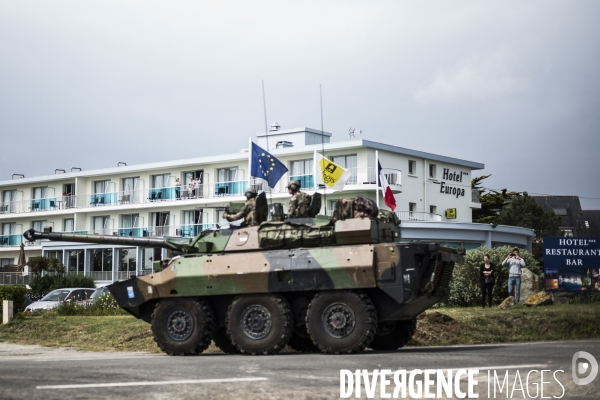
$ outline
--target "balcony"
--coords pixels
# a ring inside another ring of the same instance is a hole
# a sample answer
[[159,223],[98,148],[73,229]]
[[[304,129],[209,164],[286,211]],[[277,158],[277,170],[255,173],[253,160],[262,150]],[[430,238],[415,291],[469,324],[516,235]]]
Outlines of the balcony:
[[216,224],[190,224],[186,225],[181,225],[179,228],[175,227],[175,232],[176,236],[185,237],[195,237],[201,233],[205,230],[216,226]]
[[313,189],[314,187],[314,177],[311,173],[310,175],[294,175],[290,177],[290,181],[295,180],[301,181],[300,182],[301,189]]
[[20,234],[15,234],[11,235],[6,235],[0,236],[0,246],[5,247],[16,246],[20,246],[23,241],[23,236]]
[[30,206],[29,206],[31,211],[39,211],[54,210],[59,208],[58,202],[56,198],[42,198],[40,199],[36,199],[30,200]]
[[89,206],[92,207],[111,205],[117,205],[118,192],[110,192],[108,193],[98,193],[89,195]]
[[469,204],[470,207],[473,208],[481,208],[480,195],[481,191],[476,189],[472,189],[471,192],[471,200]]
[[91,277],[96,281],[112,281],[112,271],[90,271],[87,275]]
[[29,283],[34,275],[25,275],[21,272],[0,272],[0,285],[25,285]]
[[116,231],[118,236],[131,237],[147,237],[148,235],[148,228],[134,227],[130,227],[132,228],[120,228]]
[[408,221],[431,222],[440,222],[443,220],[441,215],[423,212],[405,211],[395,211],[395,213],[401,221]]
[[213,193],[215,197],[243,195],[248,185],[248,181],[244,180],[245,181],[241,181],[219,182],[214,184],[214,189]]

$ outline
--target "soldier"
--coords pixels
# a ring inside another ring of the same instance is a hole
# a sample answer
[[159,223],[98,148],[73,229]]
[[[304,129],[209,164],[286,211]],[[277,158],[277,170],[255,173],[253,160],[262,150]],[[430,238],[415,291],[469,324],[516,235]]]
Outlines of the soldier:
[[310,200],[310,196],[304,193],[299,190],[301,185],[299,180],[291,180],[287,186],[288,192],[293,197],[290,199],[288,211],[288,218],[300,218],[309,217]]
[[379,213],[379,210],[375,202],[375,201],[362,196],[357,196],[353,202],[354,214],[354,218],[365,218],[376,219]]
[[259,221],[256,220],[255,212],[256,204],[257,191],[253,188],[248,188],[245,192],[246,200],[244,208],[239,212],[230,216],[226,211],[223,216],[227,221],[232,222],[244,218],[243,226],[250,226],[259,225]]

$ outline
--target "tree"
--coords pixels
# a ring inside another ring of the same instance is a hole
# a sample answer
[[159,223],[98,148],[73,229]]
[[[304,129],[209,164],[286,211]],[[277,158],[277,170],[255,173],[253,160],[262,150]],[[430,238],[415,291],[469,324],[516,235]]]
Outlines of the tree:
[[543,237],[548,236],[557,236],[562,221],[560,216],[558,216],[552,211],[547,211],[541,206],[525,191],[522,196],[517,196],[507,205],[503,208],[497,220],[498,224],[528,228],[534,230],[535,234],[532,248],[534,257],[541,263],[543,262]]
[[482,181],[491,176],[491,174],[475,178],[473,178],[471,182],[473,190],[479,190],[480,194],[480,199],[481,209],[473,209],[473,214],[472,216],[473,222],[480,223],[498,223],[498,218],[503,208],[510,203],[512,199],[520,195],[520,192],[508,192],[507,189],[503,189],[499,192],[494,190],[487,189],[482,186]]

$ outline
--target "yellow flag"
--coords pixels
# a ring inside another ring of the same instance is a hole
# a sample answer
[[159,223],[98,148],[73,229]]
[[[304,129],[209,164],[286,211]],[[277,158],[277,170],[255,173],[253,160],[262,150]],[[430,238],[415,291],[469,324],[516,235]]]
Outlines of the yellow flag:
[[316,180],[318,184],[323,184],[327,188],[335,190],[342,190],[348,180],[351,176],[350,172],[340,166],[325,158],[316,152],[317,169],[316,167]]

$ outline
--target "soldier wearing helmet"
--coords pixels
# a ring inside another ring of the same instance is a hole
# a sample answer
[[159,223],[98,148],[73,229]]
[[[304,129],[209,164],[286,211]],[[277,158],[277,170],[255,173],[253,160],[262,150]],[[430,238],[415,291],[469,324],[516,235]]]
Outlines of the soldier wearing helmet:
[[309,217],[310,200],[310,196],[300,191],[301,182],[297,180],[293,180],[289,182],[287,187],[288,193],[292,195],[289,203],[288,212],[288,218],[298,218]]
[[257,191],[253,188],[249,188],[245,191],[245,195],[247,199],[243,209],[237,213],[230,215],[226,212],[222,215],[227,221],[232,222],[244,218],[243,226],[248,226],[259,225],[259,221],[256,220],[255,211],[256,207],[256,203]]

